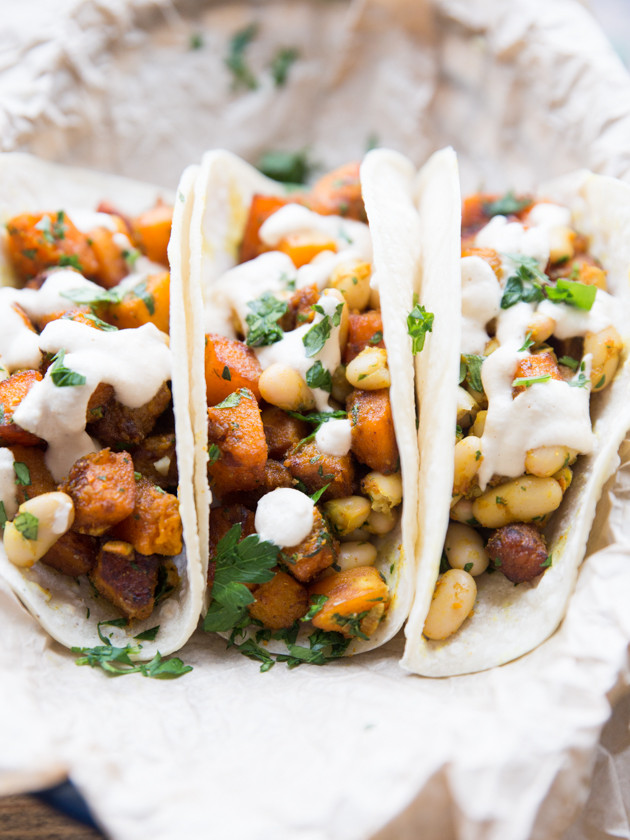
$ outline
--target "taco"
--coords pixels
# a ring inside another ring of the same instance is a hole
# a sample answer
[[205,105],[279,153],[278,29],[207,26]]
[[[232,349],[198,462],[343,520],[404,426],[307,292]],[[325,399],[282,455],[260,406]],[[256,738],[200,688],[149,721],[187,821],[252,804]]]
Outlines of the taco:
[[379,152],[324,176],[309,191],[288,190],[224,150],[206,154],[197,180],[191,226],[191,304],[189,329],[195,345],[192,413],[197,435],[198,518],[209,587],[204,629],[223,633],[246,654],[270,667],[273,651],[292,666],[359,652],[381,645],[400,629],[411,604],[416,521],[417,465],[411,333],[420,337],[426,328],[419,306],[415,315],[410,273],[391,271],[398,258],[387,235],[389,219],[416,224],[415,214],[397,215],[398,193],[408,191],[412,166],[398,155]]
[[[86,648],[104,641],[102,623],[115,646],[141,636],[142,646],[131,643],[139,660],[180,649],[197,625],[203,595],[192,488],[193,454],[192,431],[187,413],[188,381],[181,266],[189,208],[185,193],[175,207],[162,203],[157,188],[128,180],[49,164],[25,155],[0,156],[1,212],[4,231],[0,261],[0,362],[0,488],[3,543],[0,547],[0,574],[49,634],[68,648]],[[167,247],[173,269],[169,275]]]
[[[559,626],[576,582],[602,486],[616,468],[618,449],[630,425],[628,341],[629,337],[630,187],[612,179],[581,171],[542,187],[536,195],[472,196],[464,201],[461,234],[450,223],[440,281],[453,304],[450,316],[438,323],[431,338],[440,344],[440,331],[445,329],[441,349],[445,354],[442,372],[452,386],[442,403],[432,394],[435,410],[446,412],[455,431],[441,454],[451,486],[425,489],[439,515],[420,544],[416,596],[407,627],[403,667],[422,675],[443,676],[473,672],[505,663],[535,648]],[[432,188],[449,194],[453,208],[460,207],[455,171],[437,168]],[[458,273],[453,271],[453,255],[461,256]],[[420,217],[427,224],[426,205],[419,204]],[[424,247],[432,248],[425,226]],[[423,282],[432,284],[425,264]]]

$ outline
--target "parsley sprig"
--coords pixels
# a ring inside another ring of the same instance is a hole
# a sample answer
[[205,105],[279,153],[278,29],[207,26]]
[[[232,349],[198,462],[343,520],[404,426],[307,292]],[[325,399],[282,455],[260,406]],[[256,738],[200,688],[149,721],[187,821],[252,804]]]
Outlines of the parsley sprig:
[[249,67],[246,60],[246,52],[249,45],[254,39],[258,32],[258,25],[254,22],[234,34],[230,41],[228,54],[225,60],[225,64],[231,72],[233,77],[232,85],[233,91],[242,88],[252,90],[258,88],[258,81]]
[[508,191],[503,197],[491,202],[484,202],[483,209],[485,215],[490,218],[497,215],[503,215],[505,216],[517,214],[528,207],[533,203],[531,198],[525,197],[520,199],[516,197],[512,191]]
[[[123,647],[112,645],[110,639],[102,633],[101,627],[106,625],[115,626],[126,626],[126,619],[115,619],[108,621],[102,621],[97,624],[97,632],[103,644],[91,648],[83,647],[71,647],[72,653],[79,654],[75,664],[82,666],[99,667],[110,676],[118,676],[134,673],[139,673],[146,677],[161,679],[173,679],[191,671],[193,667],[184,664],[182,660],[177,657],[164,659],[158,651],[149,663],[136,662],[130,657],[139,655],[143,645],[132,645],[128,644]],[[152,641],[157,634],[158,627],[146,631],[135,638]]]
[[305,355],[310,358],[316,355],[322,350],[332,331],[332,327],[338,327],[340,323],[344,304],[340,302],[336,307],[334,313],[330,316],[324,312],[324,309],[318,304],[313,305],[313,309],[318,313],[323,315],[322,319],[311,327],[304,335],[302,339],[305,349]]
[[86,384],[86,377],[66,367],[64,363],[65,354],[65,350],[61,349],[53,358],[50,369],[50,376],[54,385],[60,387],[80,386]]
[[246,339],[246,344],[251,347],[267,346],[282,340],[284,332],[277,322],[286,314],[288,307],[287,302],[279,300],[269,292],[265,292],[258,298],[247,303],[248,307],[252,310],[245,319],[249,329]]
[[427,333],[432,331],[434,318],[434,314],[429,312],[422,306],[421,306],[416,298],[412,309],[407,317],[407,327],[408,333],[412,340],[412,352],[414,355],[422,351],[424,346]]

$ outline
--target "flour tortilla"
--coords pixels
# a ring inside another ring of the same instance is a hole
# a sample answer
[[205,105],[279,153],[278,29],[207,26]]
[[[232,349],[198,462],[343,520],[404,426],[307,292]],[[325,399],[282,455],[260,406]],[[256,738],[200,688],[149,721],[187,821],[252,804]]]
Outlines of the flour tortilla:
[[[418,453],[415,441],[415,408],[411,343],[407,333],[406,318],[413,305],[412,270],[415,263],[411,251],[398,249],[392,227],[405,225],[411,242],[419,242],[417,215],[411,208],[412,164],[397,153],[376,150],[367,155],[361,167],[363,194],[372,237],[374,274],[380,291],[384,335],[388,353],[391,382],[390,394],[403,480],[403,507],[400,526],[380,541],[376,565],[388,582],[392,598],[386,617],[369,641],[353,640],[346,653],[354,654],[375,648],[387,641],[400,629],[409,611],[413,594],[413,573],[416,527]],[[284,195],[286,187],[261,175],[258,171],[227,151],[217,150],[205,154],[195,186],[195,199],[190,230],[191,252],[191,328],[197,350],[192,393],[195,424],[196,475],[205,485],[196,498],[200,527],[207,521],[211,497],[207,484],[207,419],[203,357],[204,332],[210,329],[233,337],[229,309],[216,284],[223,273],[235,265],[252,197],[255,193]],[[204,569],[208,565],[207,541],[202,538],[201,553]],[[410,208],[410,213],[400,214],[405,198]]]
[[[452,389],[450,395],[440,394],[423,379],[423,358],[418,358],[418,384],[426,403],[429,392],[432,409],[448,416],[448,442],[439,444],[443,470],[449,474],[449,484],[436,487],[425,460],[421,477],[421,539],[419,543],[416,597],[406,631],[407,640],[402,664],[405,669],[421,675],[440,677],[475,672],[506,663],[534,649],[554,632],[564,616],[586,550],[587,540],[603,485],[618,465],[617,451],[630,425],[630,362],[627,349],[630,338],[630,321],[623,339],[627,346],[613,384],[591,400],[591,417],[596,441],[593,453],[579,458],[574,470],[572,483],[545,532],[553,565],[536,581],[515,586],[500,573],[477,577],[478,594],[473,613],[456,634],[441,642],[424,639],[422,632],[438,573],[451,496],[457,374],[453,350],[459,363],[460,307],[459,303],[460,195],[452,167],[440,167],[432,172],[432,180],[419,195],[418,206],[423,233],[424,275],[421,296],[426,298],[432,285],[448,282],[448,294],[453,303],[445,318],[435,323],[432,339],[440,344],[442,352],[451,354],[444,358],[441,373]],[[590,251],[608,271],[608,290],[625,304],[630,297],[630,185],[588,172],[579,172],[541,187],[538,195],[571,208],[575,228],[590,237]],[[442,243],[435,241],[435,207],[429,196],[447,195],[452,205],[445,210]],[[422,505],[433,504],[434,515],[425,518]]]
[[[158,604],[149,619],[132,622],[129,628],[106,627],[114,645],[138,644],[132,637],[157,625],[161,626],[154,642],[144,641],[138,659],[151,659],[158,650],[164,655],[181,649],[196,627],[201,608],[203,586],[192,484],[194,450],[191,424],[187,408],[189,388],[183,293],[187,285],[187,230],[191,208],[192,177],[183,181],[176,203],[169,252],[171,275],[170,345],[173,357],[172,385],[176,427],[176,450],[179,474],[179,500],[183,526],[185,550],[174,560],[182,580],[178,590]],[[172,196],[157,187],[106,174],[55,165],[24,154],[0,154],[0,224],[19,213],[66,208],[94,209],[100,200],[109,200],[123,212],[134,215],[154,205],[159,196],[172,201]],[[102,644],[97,633],[97,622],[120,616],[114,606],[97,595],[85,577],[78,580],[39,563],[26,570],[10,564],[0,542],[0,574],[27,608],[51,636],[66,647],[89,647]],[[5,285],[15,282],[3,246],[0,250],[0,284]]]

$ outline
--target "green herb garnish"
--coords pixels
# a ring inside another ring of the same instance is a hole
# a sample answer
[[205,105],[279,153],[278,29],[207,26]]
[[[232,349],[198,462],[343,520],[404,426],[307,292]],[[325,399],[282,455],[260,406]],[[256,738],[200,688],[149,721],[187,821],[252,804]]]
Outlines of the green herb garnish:
[[247,64],[245,55],[247,48],[251,42],[256,36],[258,31],[258,24],[252,23],[240,30],[233,35],[230,41],[228,56],[225,59],[225,64],[231,72],[233,76],[232,88],[235,90],[242,88],[252,90],[258,88],[258,83],[253,73]]
[[532,384],[548,382],[552,378],[550,374],[540,374],[542,375],[527,377],[519,377],[514,379],[512,383],[512,387],[523,387],[529,388]]
[[75,372],[68,368],[64,365],[65,350],[61,349],[53,358],[51,367],[49,368],[52,381],[55,386],[60,387],[80,386],[86,384],[86,376]]
[[[466,372],[464,377],[472,390],[483,394],[483,385],[481,375],[482,366],[486,357],[481,355],[471,354],[464,354],[462,358],[466,368]],[[461,375],[461,363],[460,365],[460,377]]]
[[258,162],[257,167],[263,174],[279,182],[300,185],[305,184],[313,167],[306,149],[294,152],[278,150],[272,150],[263,154]]
[[588,312],[591,309],[596,297],[597,287],[593,285],[589,285],[565,278],[558,278],[556,286],[548,286],[545,291],[548,299],[555,303],[564,303]]
[[22,462],[14,462],[13,467],[16,479],[16,484],[23,486],[27,486],[31,485],[31,478],[28,466]]
[[252,311],[245,319],[249,329],[246,340],[246,344],[251,347],[267,346],[282,340],[284,332],[277,322],[288,312],[288,302],[279,300],[270,293],[266,292],[258,298],[248,302],[248,306]]
[[541,301],[544,297],[542,286],[547,280],[546,276],[540,269],[536,259],[518,254],[505,254],[515,265],[514,273],[508,277],[500,303],[501,309],[507,309],[521,301],[530,302]]
[[503,196],[495,201],[483,203],[483,208],[484,214],[488,217],[493,217],[497,215],[503,215],[505,216],[517,214],[528,207],[532,204],[532,199],[527,197],[520,199],[516,198],[512,191],[509,191]]
[[280,87],[284,86],[287,80],[289,70],[293,64],[299,57],[299,51],[293,48],[280,48],[272,60],[270,68],[276,87]]
[[419,305],[416,297],[412,310],[407,317],[407,331],[412,340],[412,352],[414,355],[422,351],[424,346],[427,333],[432,331],[434,318],[434,314],[426,311],[424,306]]
[[83,269],[77,254],[69,255],[64,254],[59,257],[58,265],[61,267],[71,267],[82,273]]
[[25,539],[32,541],[36,540],[38,535],[39,518],[28,512],[21,512],[16,515],[13,521],[14,526]]
[[314,365],[307,370],[306,375],[306,383],[311,388],[318,388],[327,392],[327,393],[331,393],[332,389],[332,378],[330,372],[323,366],[321,361],[317,360]]

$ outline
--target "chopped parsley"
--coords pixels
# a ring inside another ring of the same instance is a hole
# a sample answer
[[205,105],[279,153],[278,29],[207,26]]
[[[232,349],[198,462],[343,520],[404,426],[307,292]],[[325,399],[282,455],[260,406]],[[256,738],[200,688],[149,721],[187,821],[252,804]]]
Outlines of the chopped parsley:
[[258,82],[247,63],[245,54],[249,45],[258,33],[258,25],[254,22],[233,34],[230,41],[228,54],[224,62],[233,75],[232,89],[237,90],[241,88],[252,90],[258,88]]
[[529,207],[532,203],[532,199],[527,197],[520,199],[516,197],[512,191],[508,191],[503,197],[491,202],[487,202],[483,204],[483,210],[485,215],[490,218],[500,214],[506,216],[516,214]]
[[192,52],[200,49],[204,46],[204,42],[203,35],[198,32],[194,32],[190,35],[189,42],[189,48]]
[[294,62],[299,58],[299,52],[294,48],[280,48],[272,60],[270,68],[276,87],[281,87],[285,85],[287,80],[289,71]]
[[212,590],[212,601],[204,620],[204,628],[207,632],[231,630],[240,622],[247,618],[247,606],[255,600],[245,583],[264,583],[274,578],[272,570],[276,563],[279,549],[273,543],[261,540],[256,533],[241,539],[242,527],[238,523],[233,525],[225,536],[217,544],[214,580]]
[[22,462],[14,462],[13,467],[16,479],[16,484],[23,486],[27,486],[31,485],[31,478],[28,466]]
[[161,625],[157,625],[142,632],[135,636],[134,635],[134,639],[140,641],[154,641],[157,635]]
[[523,387],[529,388],[534,384],[548,382],[552,378],[550,374],[543,374],[535,376],[515,378],[512,383],[512,387]]
[[332,617],[337,624],[353,637],[359,638],[367,641],[369,638],[361,629],[360,625],[363,620],[368,614],[368,610],[362,612],[347,615],[343,615],[335,612]]
[[[177,656],[165,660],[158,651],[149,663],[136,662],[130,658],[141,653],[142,645],[120,647],[114,646],[108,637],[103,635],[101,625],[125,626],[127,619],[115,619],[110,621],[101,622],[97,623],[97,632],[103,644],[92,648],[78,647],[72,647],[71,651],[79,656],[75,664],[82,666],[99,667],[110,676],[120,676],[126,674],[139,673],[146,677],[160,679],[171,679],[179,677],[192,670],[192,666],[185,665]],[[147,636],[155,630],[157,634],[158,627],[139,635],[137,639],[153,640]]]
[[579,365],[579,360],[566,355],[559,357],[558,363],[566,366],[575,371]]
[[116,288],[110,289],[84,287],[76,289],[60,292],[61,297],[66,298],[79,305],[88,305],[92,307],[99,304],[116,304],[121,302],[123,295],[121,291]]
[[334,313],[331,317],[325,314],[321,306],[316,304],[312,307],[323,316],[322,320],[312,326],[302,338],[305,349],[305,355],[309,358],[314,356],[322,350],[331,333],[333,326],[339,326],[344,303],[338,303]]
[[[473,354],[464,354],[462,357],[462,363],[460,363],[460,383],[465,379],[472,390],[483,394],[483,386],[481,376],[481,369],[486,357],[481,355]],[[462,377],[462,364],[465,364],[465,372]]]
[[220,409],[229,408],[238,406],[242,397],[250,398],[248,391],[245,389],[241,388],[226,397],[223,401],[213,407]]
[[143,301],[150,315],[154,315],[155,311],[155,298],[147,289],[147,285],[146,281],[142,281],[129,291],[132,294]]
[[68,255],[65,254],[60,256],[58,263],[59,267],[71,267],[75,269],[80,272],[84,271],[83,270],[80,260],[76,254]]
[[130,270],[133,270],[137,261],[141,255],[141,251],[131,248],[133,249],[124,249],[122,252],[122,256]]
[[319,613],[324,605],[328,600],[328,596],[324,595],[310,595],[310,601],[311,605],[307,613],[300,619],[302,622],[309,621]]
[[372,345],[376,345],[380,343],[383,339],[383,333],[379,330],[373,334],[371,338],[368,340],[368,344]]
[[546,288],[546,295],[548,299],[555,303],[564,303],[585,311],[589,311],[592,307],[596,297],[597,287],[593,285],[589,285],[569,279],[563,278],[558,278],[556,286],[550,286]]
[[210,466],[211,465],[217,462],[221,457],[221,451],[219,447],[216,443],[212,443],[208,448],[208,452],[209,458],[208,462]]
[[529,331],[526,334],[525,340],[523,346],[519,348],[518,352],[523,352],[527,351],[530,347],[534,345],[534,342],[531,337],[533,332]]
[[86,376],[75,372],[68,368],[64,365],[65,350],[62,349],[53,357],[52,364],[49,370],[52,382],[55,386],[60,387],[80,386],[86,384]]
[[549,554],[545,560],[545,561],[540,564],[541,569],[542,568],[548,568],[552,566],[552,554]]
[[407,331],[412,340],[412,352],[414,355],[422,351],[424,346],[427,333],[432,331],[434,318],[434,314],[427,312],[424,306],[420,306],[416,298],[413,308],[407,317]]
[[464,565],[464,571],[470,573],[474,565],[472,562],[469,562]]
[[300,185],[305,184],[313,167],[306,148],[295,152],[276,150],[272,150],[263,154],[258,162],[257,167],[263,174],[279,182]]
[[223,379],[229,381],[231,381],[231,375],[229,367],[225,365],[222,372],[221,377]]
[[[329,482],[314,492],[310,497],[312,501],[316,504],[327,489],[330,485],[330,482]],[[331,476],[325,476],[328,477],[333,477]]]
[[13,524],[24,539],[32,541],[36,540],[38,535],[39,518],[28,512],[19,512],[13,520]]
[[500,304],[502,309],[507,309],[521,301],[530,302],[541,301],[544,297],[542,286],[546,281],[546,276],[540,269],[536,259],[518,254],[505,254],[515,265],[514,273],[509,276],[506,282]]
[[[117,327],[102,320],[92,312],[88,313],[82,312],[81,317],[88,319],[99,329],[103,331],[118,331],[118,327]],[[74,320],[74,314],[64,314],[62,318],[70,320]]]
[[288,305],[286,301],[280,301],[269,292],[265,292],[258,298],[247,303],[252,312],[247,314],[245,319],[249,329],[246,340],[246,344],[251,347],[267,346],[277,342],[283,338],[284,332],[277,322],[288,312]]
[[330,394],[332,390],[332,378],[330,372],[325,368],[320,360],[317,360],[314,365],[307,370],[306,375],[306,383],[311,388],[323,390]]
[[5,507],[4,502],[0,500],[0,528],[4,528],[8,519]]

